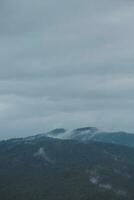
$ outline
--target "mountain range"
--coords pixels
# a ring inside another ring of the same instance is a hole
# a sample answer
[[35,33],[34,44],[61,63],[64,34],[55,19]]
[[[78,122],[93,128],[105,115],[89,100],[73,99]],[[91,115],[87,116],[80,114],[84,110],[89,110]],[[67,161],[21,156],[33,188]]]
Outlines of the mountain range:
[[33,136],[34,137],[29,137],[29,139],[32,138],[31,139],[35,137],[41,137],[48,136],[46,137],[61,139],[66,140],[70,139],[71,140],[75,140],[83,142],[96,141],[100,142],[116,144],[125,145],[130,147],[134,147],[134,135],[133,133],[123,132],[124,131],[116,132],[107,132],[101,131],[98,129],[94,127],[82,127],[84,128],[79,128],[72,130],[67,130],[63,128],[58,128],[51,131]]
[[84,128],[80,128],[70,131],[63,129],[57,129],[41,134],[24,138],[19,138],[2,141],[0,143],[0,198],[3,200],[69,200],[132,200],[134,199],[134,147],[133,149],[134,137],[132,134],[122,132],[114,133],[108,133],[99,131],[97,128],[91,127],[86,127]]

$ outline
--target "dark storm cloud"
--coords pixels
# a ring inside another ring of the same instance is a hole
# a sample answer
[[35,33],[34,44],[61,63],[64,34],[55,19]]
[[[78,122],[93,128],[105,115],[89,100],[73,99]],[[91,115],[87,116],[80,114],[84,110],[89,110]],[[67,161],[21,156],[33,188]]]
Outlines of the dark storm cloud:
[[0,3],[0,125],[0,132],[1,138],[29,135],[38,132],[53,128],[60,127],[70,128],[75,127],[91,125],[104,129],[121,129],[134,131],[133,121],[132,123],[134,107],[134,96],[133,92],[134,88],[134,60],[133,56],[134,48],[134,42],[133,37],[134,33],[134,29],[132,25],[134,20],[134,3],[131,1],[110,1],[86,0],[82,1],[70,0],[66,2],[59,0],[37,0],[11,0],[1,0]]

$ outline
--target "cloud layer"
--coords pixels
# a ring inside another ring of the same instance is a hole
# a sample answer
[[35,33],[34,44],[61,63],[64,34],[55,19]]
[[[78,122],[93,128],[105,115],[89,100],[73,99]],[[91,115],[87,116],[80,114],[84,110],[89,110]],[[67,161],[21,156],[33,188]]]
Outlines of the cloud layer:
[[83,126],[95,126],[102,129],[115,130],[123,130],[134,131],[133,119],[134,115],[134,58],[133,54],[134,50],[134,29],[133,25],[134,17],[134,3],[131,1],[121,1],[91,0],[68,0],[67,2],[60,0],[37,0],[11,0],[1,0],[0,3],[0,106],[0,138],[4,138],[29,135],[58,127],[72,128]]

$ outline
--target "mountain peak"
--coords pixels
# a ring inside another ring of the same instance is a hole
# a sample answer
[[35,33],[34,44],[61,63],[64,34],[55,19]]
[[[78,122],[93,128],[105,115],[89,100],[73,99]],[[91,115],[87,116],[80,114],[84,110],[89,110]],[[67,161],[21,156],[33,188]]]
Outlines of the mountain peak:
[[49,135],[58,135],[66,132],[66,129],[62,128],[55,128],[57,129],[53,129],[53,130],[48,132]]
[[73,131],[75,132],[79,132],[88,131],[93,132],[97,132],[99,130],[95,127],[81,127],[83,128],[78,128]]

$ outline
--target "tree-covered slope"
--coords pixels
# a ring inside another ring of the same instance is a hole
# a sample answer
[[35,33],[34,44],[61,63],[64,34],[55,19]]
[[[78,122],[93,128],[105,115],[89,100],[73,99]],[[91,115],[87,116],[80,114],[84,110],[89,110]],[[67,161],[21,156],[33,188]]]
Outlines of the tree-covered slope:
[[112,200],[134,200],[134,151],[133,149],[121,146],[92,142],[85,144],[76,141],[66,140],[61,140],[44,137],[43,138],[29,139],[8,140],[0,143],[0,199],[5,200],[72,200],[103,200],[107,199]]

